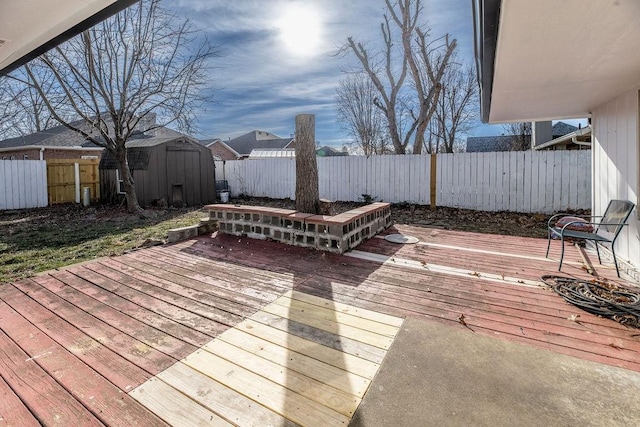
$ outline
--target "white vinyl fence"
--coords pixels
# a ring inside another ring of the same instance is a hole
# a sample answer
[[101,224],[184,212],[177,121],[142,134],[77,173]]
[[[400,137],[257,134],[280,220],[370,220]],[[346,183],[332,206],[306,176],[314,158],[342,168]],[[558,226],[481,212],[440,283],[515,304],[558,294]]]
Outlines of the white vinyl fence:
[[34,160],[0,160],[0,210],[46,207],[48,203],[47,188],[47,172],[46,161]]
[[[567,209],[589,209],[591,204],[591,150],[576,151],[508,152],[440,154],[436,156],[436,205],[480,210],[549,213]],[[389,155],[365,157],[357,156],[317,158],[320,197],[338,201],[361,201],[369,196],[376,200],[397,203],[429,204],[431,191],[431,155]],[[272,159],[229,161],[216,161],[216,180],[228,180],[232,196],[244,195],[256,197],[295,198],[295,158],[276,158]]]

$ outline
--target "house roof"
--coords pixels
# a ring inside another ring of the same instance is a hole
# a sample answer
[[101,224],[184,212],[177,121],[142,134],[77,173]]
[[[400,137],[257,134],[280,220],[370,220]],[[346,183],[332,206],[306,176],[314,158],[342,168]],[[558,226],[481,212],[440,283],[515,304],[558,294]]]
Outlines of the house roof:
[[[467,141],[466,152],[485,152],[504,151],[508,150],[513,140],[514,136],[510,135],[502,135],[498,136],[467,137]],[[571,125],[561,121],[559,121],[552,126],[552,134],[554,139],[579,130],[576,126]],[[529,144],[530,140],[530,135],[525,135],[525,139]]]
[[578,127],[572,125],[561,121],[559,121],[552,126],[552,132],[553,138],[557,138],[570,133],[574,132],[578,130]]
[[219,138],[211,138],[207,139],[201,139],[197,141],[202,145],[206,147],[210,147],[212,145],[217,142],[221,142],[221,139]]
[[[61,125],[42,131],[18,137],[11,138],[0,141],[0,149],[6,148],[39,147],[73,147],[94,148],[99,146],[90,141],[87,141],[82,135],[62,125]],[[186,137],[186,135],[163,126],[160,126],[144,134],[133,134],[130,140],[139,139],[147,139],[151,137],[149,134],[157,138],[173,138]],[[70,123],[75,127],[79,127],[88,132],[95,134],[90,125],[83,120],[78,120]],[[97,140],[103,140],[100,136]]]
[[322,157],[331,157],[348,156],[348,152],[335,149],[335,148],[328,146],[324,146],[316,150],[316,152],[317,156]]
[[6,74],[54,47],[134,3],[136,0],[24,0],[20,1],[6,1],[2,3],[2,13],[0,13],[0,75]]
[[230,140],[225,143],[225,144],[236,152],[241,156],[249,156],[253,149],[285,149],[293,140],[293,138],[281,138],[271,133],[257,130],[253,131]]
[[[510,145],[513,140],[514,136],[510,135],[501,135],[498,136],[467,137],[466,146],[466,152],[486,152],[505,151],[509,150]],[[527,134],[525,137],[529,137]]]
[[519,1],[513,0],[473,0],[474,45],[481,99],[481,117],[484,122],[494,123],[549,120],[561,118],[586,118],[592,110],[620,94],[640,86],[640,55],[635,54],[640,36],[640,16],[637,1],[606,2],[599,0],[567,0],[560,2],[553,0]]
[[[18,148],[28,146],[53,147],[98,147],[94,143],[87,141],[84,137],[62,125],[59,125],[46,130],[18,137],[11,138],[0,141],[0,148],[7,148],[14,147]],[[74,126],[81,126],[85,122],[81,119],[70,123]]]

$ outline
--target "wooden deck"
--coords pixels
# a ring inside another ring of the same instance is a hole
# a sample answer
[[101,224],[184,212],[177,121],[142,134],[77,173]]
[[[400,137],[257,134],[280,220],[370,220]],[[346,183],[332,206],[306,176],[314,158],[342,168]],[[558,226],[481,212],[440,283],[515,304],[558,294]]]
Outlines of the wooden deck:
[[[298,425],[347,425],[367,389],[405,317],[414,316],[501,339],[519,342],[560,353],[640,372],[640,332],[574,308],[539,282],[540,275],[556,273],[559,243],[553,242],[551,259],[545,259],[546,240],[459,232],[397,225],[390,233],[400,232],[420,238],[417,245],[397,245],[376,237],[343,256],[273,243],[222,235],[194,239],[74,266],[13,283],[0,285],[0,425]],[[588,278],[577,249],[569,248],[561,275]],[[598,274],[614,278],[614,267],[597,265]],[[569,319],[579,313],[578,322]]]

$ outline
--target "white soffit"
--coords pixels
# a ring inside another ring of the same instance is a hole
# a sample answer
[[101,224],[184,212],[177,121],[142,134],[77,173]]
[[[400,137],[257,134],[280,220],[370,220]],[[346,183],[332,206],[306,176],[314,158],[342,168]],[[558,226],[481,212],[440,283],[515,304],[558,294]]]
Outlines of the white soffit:
[[82,22],[101,12],[106,8],[113,5],[118,0],[0,0],[0,70],[3,70],[10,65],[26,56]]
[[498,36],[494,67],[494,75],[489,122],[493,123],[579,117],[585,117],[597,106],[630,89],[640,86],[640,0],[503,0],[500,13]]

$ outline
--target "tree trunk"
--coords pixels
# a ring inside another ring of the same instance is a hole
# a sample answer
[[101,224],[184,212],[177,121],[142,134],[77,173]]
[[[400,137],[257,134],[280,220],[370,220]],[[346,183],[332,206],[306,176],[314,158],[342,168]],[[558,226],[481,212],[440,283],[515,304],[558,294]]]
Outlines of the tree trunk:
[[315,116],[310,114],[301,114],[296,116],[295,120],[296,132],[296,143],[295,147],[296,163],[296,210],[300,212],[317,214],[319,207],[318,172],[317,167],[315,147]]
[[119,146],[115,154],[115,157],[118,164],[118,169],[120,178],[123,182],[127,204],[127,211],[130,213],[143,215],[144,211],[139,204],[135,188],[133,177],[129,168],[126,148],[122,147],[121,150]]

